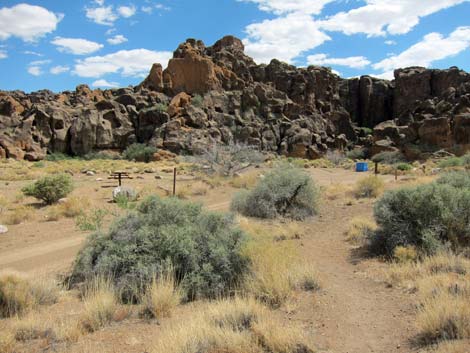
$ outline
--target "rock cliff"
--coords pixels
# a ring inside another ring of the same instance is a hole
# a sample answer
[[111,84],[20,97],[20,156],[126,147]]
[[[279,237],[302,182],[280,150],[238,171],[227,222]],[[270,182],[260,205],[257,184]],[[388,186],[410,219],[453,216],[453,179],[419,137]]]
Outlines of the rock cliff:
[[242,42],[233,36],[226,36],[209,48],[201,41],[189,39],[178,47],[165,70],[157,62],[153,65],[147,78],[138,86],[111,90],[92,90],[84,84],[74,90],[56,94],[47,90],[26,94],[20,91],[0,92],[0,157],[34,160],[40,160],[48,153],[59,152],[75,155],[83,155],[93,151],[108,150],[122,150],[134,142],[148,143],[175,153],[198,154],[215,143],[229,144],[240,143],[255,146],[263,150],[297,157],[318,158],[329,149],[343,150],[361,144],[373,154],[383,151],[403,150],[409,158],[418,158],[421,152],[444,149],[460,154],[470,149],[470,74],[455,68],[444,70],[432,70],[416,67],[396,70],[394,81],[381,80],[367,76],[344,80],[327,68],[311,66],[307,68],[298,68],[273,59],[269,65],[258,65],[245,54]]

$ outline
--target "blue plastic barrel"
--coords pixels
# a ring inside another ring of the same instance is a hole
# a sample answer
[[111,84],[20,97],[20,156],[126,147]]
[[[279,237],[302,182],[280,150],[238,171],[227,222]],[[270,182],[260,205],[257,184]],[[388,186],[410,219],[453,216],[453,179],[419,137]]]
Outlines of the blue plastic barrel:
[[368,163],[366,162],[357,162],[356,165],[356,172],[367,172],[368,170]]

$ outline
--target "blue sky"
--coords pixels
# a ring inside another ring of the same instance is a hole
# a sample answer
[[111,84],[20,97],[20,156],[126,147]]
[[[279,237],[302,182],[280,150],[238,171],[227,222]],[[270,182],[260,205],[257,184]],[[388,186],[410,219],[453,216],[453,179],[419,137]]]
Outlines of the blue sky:
[[202,39],[208,46],[228,33],[243,39],[247,53],[259,63],[268,63],[273,57],[302,67],[310,64],[329,66],[345,78],[367,74],[390,79],[395,68],[415,65],[439,68],[456,66],[470,72],[470,0],[84,0],[67,1],[51,0],[0,0],[0,89],[7,90],[21,89],[28,92],[45,88],[55,91],[72,90],[80,83],[103,88],[138,84],[145,77],[153,62],[160,62],[165,66],[174,49],[187,38]]

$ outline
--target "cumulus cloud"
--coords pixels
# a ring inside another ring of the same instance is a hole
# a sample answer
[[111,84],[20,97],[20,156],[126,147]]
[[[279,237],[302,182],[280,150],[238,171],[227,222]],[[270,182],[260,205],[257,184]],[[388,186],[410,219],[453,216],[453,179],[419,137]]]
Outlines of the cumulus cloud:
[[50,73],[56,75],[67,72],[71,69],[67,66],[63,66],[59,65],[57,66],[55,66],[50,69]]
[[306,51],[315,48],[331,38],[320,30],[312,17],[306,13],[295,12],[274,19],[252,24],[246,27],[247,38],[244,39],[247,54],[251,56],[259,63],[268,63],[273,58],[292,63],[297,56]]
[[118,15],[114,11],[113,6],[99,6],[101,7],[85,8],[86,13],[86,17],[96,23],[101,25],[112,26],[114,22],[118,19]]
[[128,41],[128,40],[125,36],[121,35],[114,35],[116,36],[107,39],[107,42],[112,45],[116,45],[121,44]]
[[0,59],[4,59],[8,57],[8,55],[6,51],[4,50],[0,50]]
[[54,13],[40,6],[35,6],[23,3],[12,7],[6,7],[0,8],[0,40],[5,40],[13,36],[28,42],[33,42],[46,35],[56,30],[58,23],[62,20],[63,15]]
[[136,8],[133,6],[119,6],[117,10],[118,12],[122,17],[127,18],[132,17],[136,12]]
[[370,36],[383,36],[387,34],[406,34],[411,30],[420,22],[420,18],[427,16],[453,6],[469,1],[470,0],[428,0],[424,1],[408,0],[366,0],[366,5],[351,10],[346,12],[340,12],[321,22],[321,28],[325,30],[334,31],[339,31],[349,35],[360,33],[364,33]]
[[279,15],[295,12],[301,12],[305,14],[319,14],[322,10],[325,5],[335,0],[238,0],[238,1],[254,3],[258,5],[259,9],[266,12],[270,12]]
[[357,56],[342,58],[332,58],[325,54],[314,54],[316,55],[311,55],[307,57],[307,61],[309,65],[328,66],[332,65],[343,66],[355,69],[363,69],[371,63],[366,57],[362,56]]
[[29,66],[27,70],[28,73],[34,76],[39,76],[43,74],[43,72],[40,66]]
[[411,66],[418,66],[429,67],[433,62],[447,58],[458,54],[470,47],[470,27],[459,27],[446,37],[439,33],[431,33],[425,36],[422,41],[415,44],[401,53],[397,55],[392,56],[373,65],[374,69],[383,71],[382,77],[393,77],[393,69]]
[[103,47],[103,45],[95,42],[80,38],[71,38],[55,37],[51,43],[57,46],[57,49],[61,52],[63,52],[78,55],[85,55],[90,54],[97,51]]
[[82,77],[100,77],[104,75],[114,73],[119,73],[124,76],[143,77],[148,73],[153,63],[160,63],[165,67],[172,56],[172,52],[164,51],[160,52],[143,49],[135,49],[133,50],[123,50],[103,56],[96,56],[77,61],[73,73]]
[[93,82],[92,85],[94,87],[111,88],[119,87],[119,83],[115,82],[108,82],[107,80],[101,79]]

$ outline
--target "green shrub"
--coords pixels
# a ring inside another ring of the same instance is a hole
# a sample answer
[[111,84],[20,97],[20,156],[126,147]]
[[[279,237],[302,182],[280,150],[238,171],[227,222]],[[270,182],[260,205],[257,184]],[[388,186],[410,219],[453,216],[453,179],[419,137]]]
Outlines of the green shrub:
[[399,163],[396,165],[396,169],[400,170],[401,171],[408,171],[413,169],[413,166],[407,163]]
[[107,152],[101,151],[97,152],[90,152],[83,156],[83,159],[86,160],[115,160],[119,159],[119,155]]
[[470,188],[470,171],[456,171],[448,173],[447,173],[440,177],[437,181],[437,183],[442,184],[447,184],[457,188]]
[[142,144],[136,143],[127,147],[123,154],[124,159],[131,161],[145,162],[147,163],[151,161],[154,154],[158,151],[155,147]]
[[92,235],[77,257],[71,277],[72,285],[97,275],[113,276],[117,289],[121,292],[124,300],[137,300],[143,289],[155,279],[155,274],[163,273],[169,262],[174,267],[176,283],[184,289],[188,299],[207,297],[216,297],[227,293],[237,285],[248,268],[248,260],[242,253],[245,237],[244,233],[235,226],[233,216],[203,211],[201,206],[172,198],[162,199],[152,196],[143,201],[136,210],[115,221],[106,235],[100,232]]
[[406,162],[406,159],[402,153],[398,151],[394,152],[382,152],[377,154],[373,156],[372,161],[378,163],[388,164],[392,165],[393,164],[397,164],[402,162]]
[[73,184],[72,180],[70,176],[66,174],[56,174],[58,175],[47,176],[40,179],[34,183],[22,189],[22,191],[26,196],[30,196],[34,197],[43,201],[47,204],[52,204],[56,202],[60,199],[68,195],[73,189]]
[[46,155],[45,159],[48,161],[59,161],[72,159],[72,157],[66,154],[58,152],[56,152]]
[[440,161],[438,164],[439,168],[460,167],[459,166],[464,166],[464,162],[463,158],[457,157],[451,157]]
[[463,162],[463,165],[466,166],[470,166],[470,153],[468,153],[461,157],[461,158]]
[[272,171],[259,181],[252,191],[244,191],[237,193],[232,201],[231,209],[240,213],[246,216],[262,218],[275,218],[279,216],[283,216],[299,220],[316,214],[319,197],[319,190],[313,182],[309,175],[301,170],[290,165],[281,165]]
[[160,112],[167,112],[168,108],[168,105],[163,103],[158,103],[155,105],[155,109]]
[[363,160],[366,158],[367,152],[365,149],[361,148],[356,148],[346,153],[346,157],[352,160]]
[[470,188],[457,188],[445,183],[432,183],[415,187],[405,188],[387,192],[376,204],[374,208],[374,214],[378,229],[372,238],[371,246],[373,251],[386,254],[392,255],[396,247],[401,246],[405,247],[412,246],[424,253],[432,253],[444,246],[451,246],[455,248],[469,245],[470,241]]
[[203,104],[204,100],[202,96],[198,94],[197,94],[191,99],[191,103],[194,107],[201,108],[203,107]]

